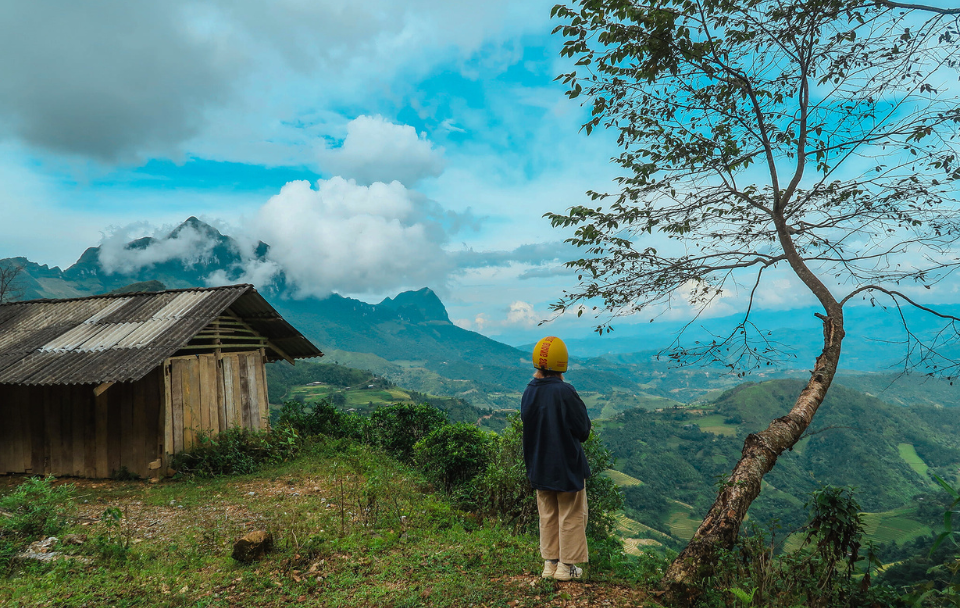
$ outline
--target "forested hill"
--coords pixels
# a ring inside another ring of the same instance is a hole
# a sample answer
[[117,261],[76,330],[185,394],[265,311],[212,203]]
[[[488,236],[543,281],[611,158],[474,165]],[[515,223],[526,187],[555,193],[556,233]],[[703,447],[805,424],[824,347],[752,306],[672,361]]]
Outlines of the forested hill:
[[[283,316],[333,359],[386,376],[402,386],[425,393],[465,398],[482,407],[513,407],[530,376],[529,351],[520,350],[452,324],[441,300],[428,288],[404,292],[374,304],[334,294],[324,298],[291,298],[282,272],[263,294]],[[236,240],[192,216],[167,235],[168,244],[181,233],[206,244],[194,259],[156,259],[151,251],[156,240],[147,237],[131,241],[119,248],[91,247],[67,270],[38,264],[24,258],[0,259],[0,264],[21,267],[16,286],[21,299],[79,297],[110,292],[139,291],[207,286],[215,278],[217,283],[233,280],[241,281],[244,261],[265,260],[270,246],[261,242],[250,252],[245,252]],[[631,393],[640,392],[636,382],[613,370],[589,366],[579,375],[578,389],[601,392],[616,389]]]
[[[936,473],[954,484],[960,464],[960,409],[919,406],[903,408],[838,385],[832,387],[812,426],[793,451],[782,454],[774,470],[765,477],[763,492],[750,509],[751,520],[764,524],[777,518],[788,532],[804,521],[804,505],[811,491],[823,485],[855,487],[864,511],[879,513],[901,508],[917,510],[916,497],[936,490],[929,474]],[[786,414],[803,384],[795,380],[776,380],[767,382],[742,384],[701,407],[653,411],[633,410],[596,425],[617,459],[617,469],[642,483],[624,488],[629,517],[679,539],[693,532],[691,527],[702,517],[714,497],[716,481],[728,474],[739,457],[745,435],[762,430],[772,419]]]
[[[375,304],[335,295],[324,298],[290,298],[283,275],[263,294],[288,320],[335,361],[387,376],[398,385],[425,393],[465,399],[480,407],[513,408],[530,376],[529,349],[517,349],[452,324],[442,301],[428,288],[404,292]],[[244,251],[236,240],[192,216],[172,231],[166,241],[187,234],[206,243],[195,259],[156,259],[146,261],[156,241],[149,237],[130,241],[121,247],[90,247],[66,270],[40,265],[24,258],[0,260],[1,265],[15,264],[23,269],[16,283],[23,299],[73,297],[128,290],[136,291],[205,286],[214,276],[221,280],[241,280],[244,259],[266,260],[270,245],[261,242],[251,251]],[[707,398],[718,390],[732,387],[739,379],[718,369],[677,368],[647,352],[574,360],[568,377],[585,396],[596,415],[656,404],[665,399],[688,403]],[[837,381],[899,404],[924,403],[958,404],[960,390],[948,390],[943,383],[926,385],[930,390],[919,389],[913,380],[890,387],[888,379],[878,376],[842,377]],[[759,372],[756,377],[765,380],[788,371]],[[657,347],[656,341],[644,333],[644,348]],[[610,336],[598,341],[609,345]],[[574,348],[575,354],[590,352]]]

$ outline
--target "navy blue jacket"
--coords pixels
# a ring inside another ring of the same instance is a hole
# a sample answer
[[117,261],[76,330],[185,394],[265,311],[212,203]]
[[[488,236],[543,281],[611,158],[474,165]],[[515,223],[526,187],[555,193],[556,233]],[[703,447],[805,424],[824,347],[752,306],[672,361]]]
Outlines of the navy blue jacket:
[[589,438],[591,426],[585,405],[572,385],[564,382],[558,377],[548,377],[531,380],[524,392],[521,403],[521,419],[523,423],[523,450],[528,479],[534,489],[567,492],[583,490],[584,481],[591,473],[581,444]]

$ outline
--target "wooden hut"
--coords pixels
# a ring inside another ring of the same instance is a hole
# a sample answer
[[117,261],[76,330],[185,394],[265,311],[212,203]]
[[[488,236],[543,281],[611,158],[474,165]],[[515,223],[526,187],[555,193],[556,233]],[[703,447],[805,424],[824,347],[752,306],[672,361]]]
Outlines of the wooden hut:
[[229,286],[0,304],[0,474],[17,473],[104,478],[125,470],[143,477],[164,475],[170,455],[195,446],[198,432],[214,433],[236,426],[262,431],[268,428],[268,400],[264,362],[323,356],[321,352],[280,316],[250,284]]

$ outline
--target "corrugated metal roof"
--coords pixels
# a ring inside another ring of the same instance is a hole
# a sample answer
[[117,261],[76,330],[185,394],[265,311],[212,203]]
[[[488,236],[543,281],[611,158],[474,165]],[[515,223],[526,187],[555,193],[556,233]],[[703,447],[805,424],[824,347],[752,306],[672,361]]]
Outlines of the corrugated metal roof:
[[228,309],[269,341],[268,359],[321,357],[321,352],[280,316],[250,284],[221,287],[189,289],[147,293],[97,296],[70,299],[17,302],[0,305],[0,384],[57,385],[131,381],[138,380],[185,345],[200,331]]

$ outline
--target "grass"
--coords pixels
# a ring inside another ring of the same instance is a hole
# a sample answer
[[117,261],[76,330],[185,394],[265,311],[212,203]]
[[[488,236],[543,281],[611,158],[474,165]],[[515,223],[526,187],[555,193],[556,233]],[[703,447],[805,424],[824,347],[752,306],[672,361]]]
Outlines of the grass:
[[[623,581],[610,572],[594,571],[592,585],[541,580],[537,538],[516,534],[494,521],[481,522],[450,507],[443,497],[430,493],[419,474],[370,449],[344,441],[328,441],[307,456],[251,475],[151,483],[77,480],[79,515],[69,532],[86,533],[90,540],[77,551],[95,558],[91,565],[65,560],[51,564],[19,564],[0,583],[0,606],[276,606],[304,603],[317,606],[528,606],[559,605],[574,597],[614,605],[623,593]],[[235,562],[230,556],[233,541],[256,528],[272,532],[277,548],[260,562],[247,565]],[[106,532],[99,515],[114,505],[125,512],[121,533],[130,550],[100,556],[92,539]],[[640,605],[646,591],[632,588],[630,605]],[[16,480],[6,478],[0,494],[12,492]]]
[[735,436],[737,431],[737,426],[724,423],[724,416],[720,414],[712,414],[696,419],[695,421],[702,431],[724,436]]
[[607,469],[602,473],[613,480],[618,486],[625,487],[642,485],[642,481],[619,471],[612,469]]
[[691,508],[687,505],[674,501],[674,505],[670,510],[665,524],[670,528],[671,535],[676,538],[687,542],[693,536],[701,522],[701,520],[691,517]]
[[[917,505],[908,505],[891,511],[868,513],[861,513],[864,529],[864,536],[866,540],[877,542],[892,542],[898,544],[909,542],[919,537],[931,534],[932,530],[929,526],[914,519],[917,514]],[[784,551],[791,552],[797,550],[806,536],[802,533],[795,533],[790,536],[784,544]]]
[[765,480],[762,483],[762,494],[769,498],[779,498],[786,501],[799,509],[804,507],[804,501],[793,495],[780,490]]
[[793,447],[793,451],[798,455],[803,455],[805,449],[809,444],[810,440],[810,436],[805,436],[800,439]]
[[916,472],[923,477],[926,478],[928,469],[928,466],[917,453],[913,445],[908,443],[900,443],[897,447],[901,458]]

